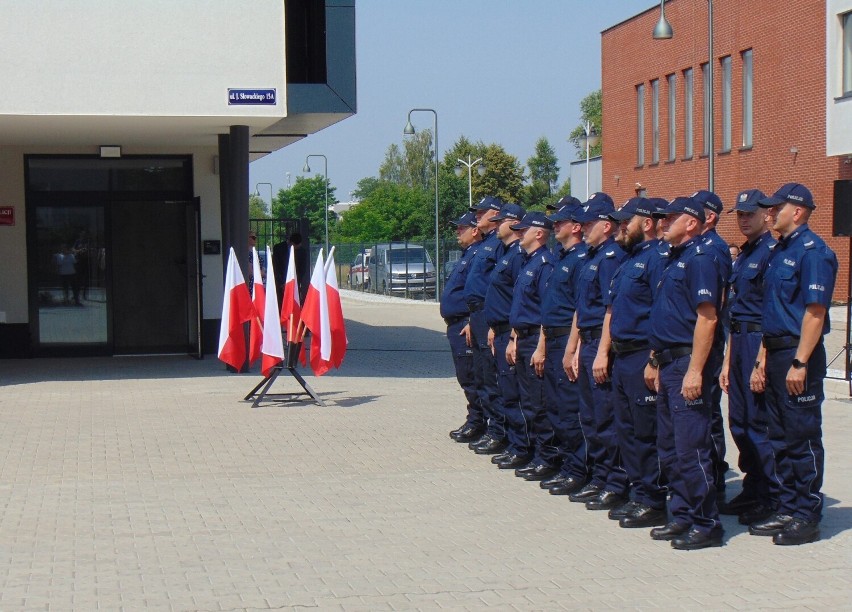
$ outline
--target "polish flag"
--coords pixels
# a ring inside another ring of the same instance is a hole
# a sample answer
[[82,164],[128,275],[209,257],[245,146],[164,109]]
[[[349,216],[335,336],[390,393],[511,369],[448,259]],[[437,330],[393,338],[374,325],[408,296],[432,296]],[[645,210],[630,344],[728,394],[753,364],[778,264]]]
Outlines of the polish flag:
[[244,364],[246,357],[246,350],[243,324],[251,319],[254,315],[252,302],[241,270],[238,264],[233,247],[231,247],[227,266],[220,329],[218,352],[218,358],[225,363],[240,371]]
[[287,337],[290,342],[296,340],[295,333],[301,318],[302,311],[298,286],[298,281],[295,264],[295,250],[292,244],[290,250],[287,273],[282,298],[280,322],[287,325]]
[[334,248],[332,248],[325,266],[326,270],[326,282],[327,300],[329,315],[329,324],[331,340],[331,350],[330,363],[335,368],[339,368],[343,361],[347,349],[348,341],[346,335],[342,306],[337,282],[334,255]]
[[[272,254],[267,245],[267,280],[265,293],[263,337],[261,351],[262,355],[261,370],[263,376],[268,376],[272,369],[283,361],[284,351],[275,282]],[[255,293],[255,303],[257,303],[257,293]]]
[[[257,250],[252,246],[253,283],[252,292],[252,300],[255,310],[255,316],[252,317],[250,324],[249,351],[249,365],[254,364],[261,355],[261,345],[263,340],[264,320],[264,314],[266,299],[266,292],[262,280],[261,269]],[[271,259],[267,259],[267,261],[271,263]]]
[[326,272],[324,267],[322,250],[320,250],[303,307],[302,316],[306,328],[311,331],[311,344],[310,359],[311,367],[315,375],[320,376],[326,373],[331,367],[331,335],[326,285]]

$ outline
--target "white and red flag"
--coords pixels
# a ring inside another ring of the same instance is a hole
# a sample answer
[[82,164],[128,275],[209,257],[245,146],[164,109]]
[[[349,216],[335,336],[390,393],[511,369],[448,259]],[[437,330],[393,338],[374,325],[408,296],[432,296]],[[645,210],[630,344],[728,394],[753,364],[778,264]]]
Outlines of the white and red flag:
[[337,282],[334,255],[334,247],[332,247],[325,265],[326,273],[326,285],[331,343],[330,363],[335,368],[339,368],[345,356],[348,342],[346,335],[342,306]]
[[[252,261],[253,271],[252,278],[253,282],[252,291],[252,300],[256,314],[251,319],[249,341],[249,365],[254,364],[261,354],[261,345],[263,340],[264,316],[266,297],[266,292],[263,284],[260,263],[256,248],[252,246]],[[271,263],[271,259],[266,260]]]
[[226,272],[218,351],[218,358],[225,363],[239,371],[243,366],[246,359],[246,350],[243,324],[255,316],[251,298],[233,248],[231,247]]
[[[263,336],[261,350],[262,355],[261,370],[263,376],[268,376],[272,369],[284,360],[284,350],[275,283],[275,278],[272,255],[267,245],[267,272],[266,276],[267,280],[265,294]],[[255,293],[255,303],[257,303],[257,297]]]
[[301,307],[297,276],[295,264],[295,250],[292,244],[290,250],[287,273],[282,298],[280,322],[287,325],[287,335],[288,341],[296,341],[295,333],[301,319],[302,308]]
[[302,311],[302,319],[306,327],[311,333],[310,365],[315,375],[320,376],[327,372],[331,366],[331,335],[326,285],[326,273],[323,260],[323,253],[320,249]]

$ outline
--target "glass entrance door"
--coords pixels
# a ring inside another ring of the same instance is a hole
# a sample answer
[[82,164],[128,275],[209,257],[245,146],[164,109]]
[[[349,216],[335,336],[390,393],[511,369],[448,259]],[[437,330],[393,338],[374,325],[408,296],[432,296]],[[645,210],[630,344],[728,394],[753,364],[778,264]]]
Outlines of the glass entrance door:
[[73,205],[69,206],[38,206],[35,215],[36,233],[34,259],[31,265],[35,279],[35,301],[38,317],[37,334],[39,346],[46,347],[79,346],[88,347],[96,352],[104,352],[108,344],[108,317],[104,207],[96,205]]

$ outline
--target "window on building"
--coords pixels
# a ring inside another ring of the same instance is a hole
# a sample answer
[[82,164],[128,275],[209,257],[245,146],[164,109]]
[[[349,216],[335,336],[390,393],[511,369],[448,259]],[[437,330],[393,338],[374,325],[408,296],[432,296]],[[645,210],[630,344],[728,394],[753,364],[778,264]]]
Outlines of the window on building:
[[750,147],[753,143],[753,125],[752,121],[753,115],[753,51],[750,49],[742,52],[742,63],[743,67],[742,86],[742,143],[743,147]]
[[667,76],[668,94],[668,159],[674,162],[676,155],[676,79],[674,74]]
[[711,88],[709,62],[701,65],[703,92],[703,142],[702,155],[709,155],[711,150],[710,135],[710,127],[711,123],[710,114]]
[[721,59],[722,85],[722,151],[729,151],[731,148],[731,104],[732,94],[731,81],[732,77],[731,68],[731,56],[726,56]]
[[683,71],[684,95],[684,155],[687,159],[693,157],[693,105],[694,101],[693,96],[693,69],[690,68]]
[[651,81],[652,93],[652,163],[659,163],[659,147],[660,143],[659,134],[659,80],[657,79]]
[[843,95],[852,94],[852,12],[842,15],[843,55],[842,63],[843,67]]
[[637,93],[637,165],[640,166],[644,165],[644,128],[644,84],[639,84],[636,89]]

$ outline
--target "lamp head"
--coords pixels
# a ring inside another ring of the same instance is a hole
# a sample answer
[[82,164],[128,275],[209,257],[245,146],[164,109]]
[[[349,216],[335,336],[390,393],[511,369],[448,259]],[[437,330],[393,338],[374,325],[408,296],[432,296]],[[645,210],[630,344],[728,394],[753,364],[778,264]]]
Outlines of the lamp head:
[[600,140],[600,136],[597,132],[594,126],[591,126],[589,133],[587,137],[589,148],[594,147],[598,144]]
[[406,124],[403,134],[406,135],[415,135],[415,130],[409,119]]
[[664,7],[665,0],[661,0],[661,5],[660,18],[653,31],[653,39],[658,40],[665,40],[673,38],[673,30],[670,24],[665,18]]
[[483,164],[479,164],[477,167],[477,172],[479,176],[484,176],[485,172],[486,172],[486,168]]
[[302,170],[303,173],[310,173],[311,171],[311,170],[307,161],[306,162]]

